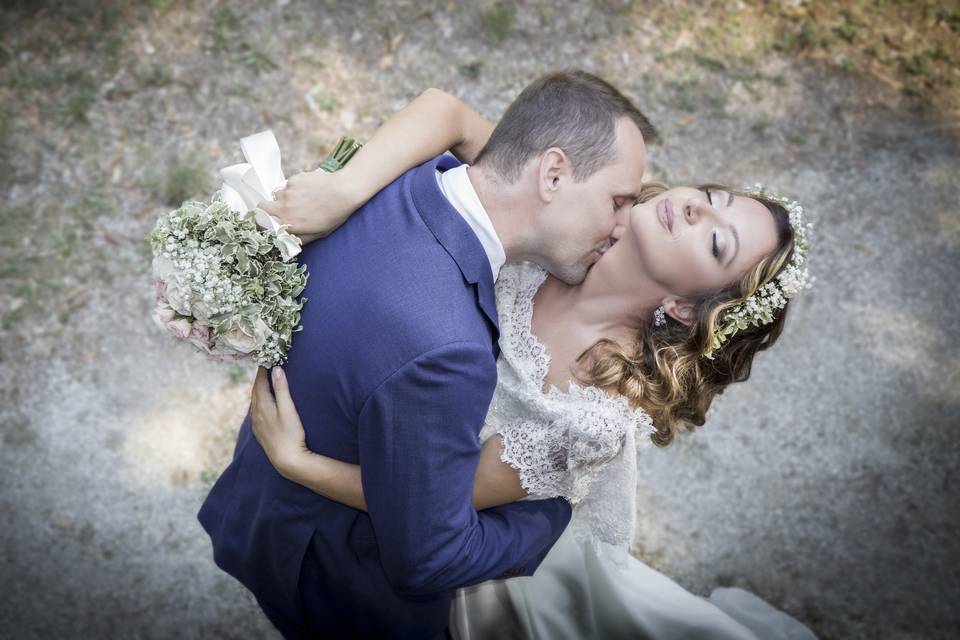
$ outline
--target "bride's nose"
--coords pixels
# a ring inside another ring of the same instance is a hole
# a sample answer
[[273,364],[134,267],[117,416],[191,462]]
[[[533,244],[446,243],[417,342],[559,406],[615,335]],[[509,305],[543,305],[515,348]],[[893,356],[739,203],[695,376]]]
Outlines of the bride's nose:
[[701,198],[694,197],[687,200],[682,207],[684,218],[687,223],[693,225],[697,223],[705,215],[709,215],[711,211],[709,204]]

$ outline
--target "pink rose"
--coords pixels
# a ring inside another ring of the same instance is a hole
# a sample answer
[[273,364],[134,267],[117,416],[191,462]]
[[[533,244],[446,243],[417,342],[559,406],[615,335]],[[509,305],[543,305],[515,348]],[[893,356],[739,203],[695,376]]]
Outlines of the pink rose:
[[155,283],[155,295],[158,300],[166,302],[166,286],[162,281],[158,280]]
[[211,359],[220,362],[232,362],[246,359],[248,356],[230,350],[224,351],[222,346],[215,344],[213,350],[208,354]]
[[166,329],[174,336],[180,339],[186,338],[190,335],[192,327],[191,326],[192,323],[186,319],[182,318],[180,319],[172,320],[166,323]]
[[206,325],[202,324],[198,322],[193,322],[191,330],[191,337],[196,337],[202,340],[209,340],[210,336],[210,327]]
[[211,331],[210,327],[194,320],[190,334],[186,339],[202,352],[210,353]]
[[153,319],[161,329],[166,329],[166,324],[174,319],[176,314],[174,310],[164,301],[158,301],[153,313]]

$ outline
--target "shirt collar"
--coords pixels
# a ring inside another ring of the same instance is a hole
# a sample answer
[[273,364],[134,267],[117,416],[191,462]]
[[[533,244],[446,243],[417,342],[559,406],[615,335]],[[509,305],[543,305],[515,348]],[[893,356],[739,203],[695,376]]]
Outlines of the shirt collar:
[[488,258],[494,282],[498,279],[499,272],[506,260],[504,247],[469,178],[466,163],[442,172],[437,171],[437,180],[442,193],[468,224],[479,240]]

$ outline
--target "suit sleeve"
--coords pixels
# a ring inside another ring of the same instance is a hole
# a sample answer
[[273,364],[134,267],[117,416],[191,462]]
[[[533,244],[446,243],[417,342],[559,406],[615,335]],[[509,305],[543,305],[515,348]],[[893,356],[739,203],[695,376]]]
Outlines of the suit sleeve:
[[416,595],[447,591],[499,577],[531,574],[567,525],[572,511],[566,500],[556,499],[518,502],[478,513],[472,506],[473,480],[480,453],[479,433],[496,385],[496,365],[488,346],[463,341],[437,348],[410,361],[386,380],[366,400],[359,416],[359,444],[363,488],[386,576],[398,591]]

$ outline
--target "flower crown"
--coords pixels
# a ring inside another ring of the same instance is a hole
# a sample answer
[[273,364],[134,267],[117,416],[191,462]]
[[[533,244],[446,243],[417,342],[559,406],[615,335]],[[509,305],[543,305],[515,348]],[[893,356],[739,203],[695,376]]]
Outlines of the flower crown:
[[711,353],[720,347],[738,331],[753,326],[761,326],[772,322],[776,312],[784,308],[789,299],[804,289],[811,287],[815,279],[809,275],[805,262],[809,246],[808,233],[812,232],[813,224],[803,222],[803,208],[798,202],[768,193],[761,184],[741,190],[744,195],[764,198],[782,205],[789,212],[789,223],[795,234],[795,242],[790,261],[775,278],[760,287],[751,295],[736,305],[725,310],[718,321],[718,326],[714,333]]

